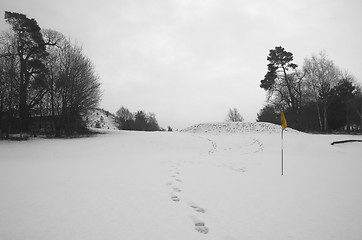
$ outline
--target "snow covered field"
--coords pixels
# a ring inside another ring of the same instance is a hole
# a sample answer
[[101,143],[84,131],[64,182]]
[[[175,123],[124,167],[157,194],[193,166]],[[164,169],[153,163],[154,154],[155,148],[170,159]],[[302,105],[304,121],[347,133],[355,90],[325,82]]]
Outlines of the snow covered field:
[[142,240],[149,239],[165,240],[206,239],[224,240],[249,239],[304,239],[362,239],[362,143],[352,143],[329,145],[333,141],[349,139],[362,139],[362,136],[324,135],[311,135],[289,130],[284,133],[285,176],[281,176],[280,144],[280,126],[253,124],[239,125],[207,124],[192,127],[183,132],[161,132],[149,133],[143,132],[109,131],[105,134],[82,139],[37,139],[20,142],[0,141],[0,240],[74,240],[85,239],[89,240],[122,239]]

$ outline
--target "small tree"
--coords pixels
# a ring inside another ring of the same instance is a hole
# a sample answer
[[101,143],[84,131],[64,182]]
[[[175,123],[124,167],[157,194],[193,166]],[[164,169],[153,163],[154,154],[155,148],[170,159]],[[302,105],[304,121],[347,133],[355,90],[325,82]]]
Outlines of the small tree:
[[116,113],[116,122],[117,122],[119,126],[117,127],[120,129],[127,130],[131,130],[131,124],[129,124],[133,121],[134,117],[133,113],[132,113],[126,108],[122,106]]
[[160,131],[160,128],[157,121],[156,116],[154,113],[149,113],[149,115],[148,113],[146,117],[147,119],[147,125],[146,130],[149,131]]
[[226,121],[231,122],[242,122],[244,120],[240,113],[239,112],[236,108],[232,108],[234,109],[229,109],[229,111],[227,115]]

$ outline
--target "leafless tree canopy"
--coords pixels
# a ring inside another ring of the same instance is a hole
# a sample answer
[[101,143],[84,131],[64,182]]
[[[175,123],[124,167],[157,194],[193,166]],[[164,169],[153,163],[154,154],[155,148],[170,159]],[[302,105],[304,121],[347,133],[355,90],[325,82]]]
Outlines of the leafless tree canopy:
[[341,71],[332,60],[328,59],[326,53],[324,52],[305,59],[303,67],[299,70],[297,65],[293,63],[293,54],[284,50],[282,47],[277,47],[271,50],[267,59],[269,61],[267,74],[261,82],[260,87],[266,90],[268,103],[258,114],[258,121],[269,121],[275,123],[280,123],[280,112],[284,111],[288,120],[289,125],[300,130],[321,131],[335,130],[345,128],[349,132],[352,127],[362,129],[362,97],[361,88],[352,75]]
[[242,116],[236,108],[231,108],[233,109],[229,109],[227,116],[226,121],[231,122],[243,122],[244,120]]
[[22,14],[6,12],[5,17],[7,21],[12,27],[12,31],[2,32],[0,40],[0,110],[1,128],[3,132],[32,131],[46,127],[49,132],[58,134],[78,131],[85,126],[83,117],[89,109],[96,107],[101,96],[99,77],[95,73],[93,62],[83,54],[81,47],[73,44],[60,33],[53,30],[41,30],[34,19],[30,19]]
[[306,80],[308,88],[309,93],[316,105],[317,112],[320,129],[325,131],[328,130],[328,123],[327,112],[329,104],[328,100],[328,96],[331,89],[337,85],[342,76],[341,72],[332,60],[327,59],[326,52],[321,52],[318,56],[314,55],[310,58],[305,59],[303,68],[306,75]]

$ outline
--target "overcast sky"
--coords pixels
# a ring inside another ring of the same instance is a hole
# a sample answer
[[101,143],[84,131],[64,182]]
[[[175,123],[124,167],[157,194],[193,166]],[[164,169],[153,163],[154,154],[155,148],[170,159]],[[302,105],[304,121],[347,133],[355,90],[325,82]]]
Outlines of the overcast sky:
[[[57,30],[83,46],[84,54],[91,59],[102,82],[103,95],[100,107],[114,113],[123,105],[132,111],[142,110],[155,113],[160,125],[165,128],[169,125],[176,129],[181,129],[197,123],[224,121],[229,108],[237,108],[247,121],[255,121],[257,114],[265,103],[266,93],[259,85],[267,70],[266,58],[270,49],[280,45],[294,54],[295,63],[302,66],[304,58],[325,50],[328,57],[334,61],[337,66],[355,76],[358,81],[362,82],[362,1],[358,0],[247,0],[109,0],[105,1],[87,0],[46,0],[1,0],[0,9],[3,17],[4,11],[19,12],[36,19],[40,27]],[[0,20],[0,30],[9,29],[5,21]]]

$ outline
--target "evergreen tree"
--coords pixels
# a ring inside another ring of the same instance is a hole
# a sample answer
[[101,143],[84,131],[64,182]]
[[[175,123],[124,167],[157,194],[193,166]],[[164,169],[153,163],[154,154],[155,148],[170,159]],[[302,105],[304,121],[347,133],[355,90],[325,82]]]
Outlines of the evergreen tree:
[[330,129],[333,130],[341,128],[345,126],[347,127],[347,131],[350,132],[350,127],[352,111],[352,107],[353,101],[355,97],[355,88],[352,83],[347,79],[342,79],[331,91],[329,95],[329,100],[331,104],[329,108],[328,115],[330,125]]
[[147,121],[146,114],[142,111],[138,111],[137,113],[136,111],[135,118],[135,130],[140,131],[146,131],[147,127]]
[[298,128],[299,122],[299,118],[300,110],[302,106],[303,86],[303,82],[304,74],[295,69],[299,66],[293,62],[293,53],[286,51],[283,47],[279,46],[270,50],[267,59],[269,62],[268,66],[268,70],[266,74],[260,83],[260,87],[268,92],[268,100],[272,100],[273,104],[278,106],[281,108],[280,111],[290,109],[290,113],[295,121],[294,126]]
[[270,105],[267,105],[263,107],[257,115],[257,122],[268,122],[276,124],[280,124],[280,113],[278,112],[277,111],[274,106]]
[[147,125],[146,130],[149,131],[160,131],[160,128],[157,121],[156,116],[154,113],[150,113],[146,116],[147,120]]
[[28,119],[30,111],[39,103],[47,92],[45,78],[46,68],[44,62],[49,53],[46,50],[46,44],[43,39],[40,29],[35,19],[29,19],[24,14],[9,12],[5,11],[5,19],[7,23],[11,25],[16,41],[16,54],[20,64],[19,69],[19,81],[18,85],[19,99],[19,113],[21,121],[21,130],[27,130],[28,126]]

